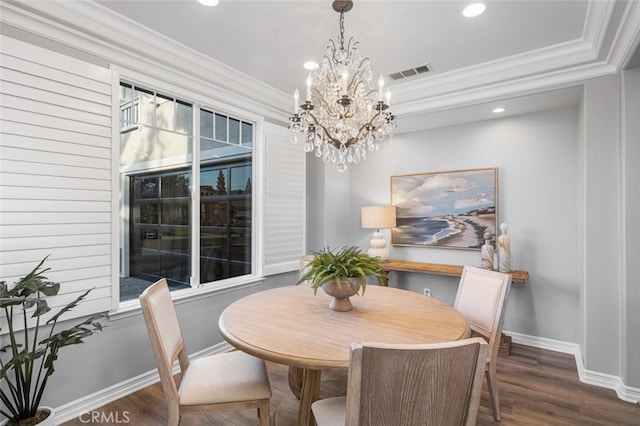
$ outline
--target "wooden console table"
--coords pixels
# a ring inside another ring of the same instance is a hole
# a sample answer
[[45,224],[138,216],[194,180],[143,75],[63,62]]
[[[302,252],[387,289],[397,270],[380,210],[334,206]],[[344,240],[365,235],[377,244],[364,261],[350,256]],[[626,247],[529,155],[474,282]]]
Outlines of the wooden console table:
[[[464,266],[455,265],[437,264],[408,261],[392,259],[389,259],[381,264],[382,268],[386,271],[397,271],[430,274],[447,276],[460,277]],[[513,271],[509,273],[512,277],[512,283],[524,283],[528,281],[528,271]],[[388,285],[388,278],[386,282],[381,282],[381,285]]]

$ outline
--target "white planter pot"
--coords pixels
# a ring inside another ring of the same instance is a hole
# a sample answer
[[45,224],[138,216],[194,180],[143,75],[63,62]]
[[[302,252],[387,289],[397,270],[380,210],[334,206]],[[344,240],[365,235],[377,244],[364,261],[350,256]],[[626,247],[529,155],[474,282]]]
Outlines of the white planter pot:
[[[55,414],[54,409],[50,407],[43,406],[38,409],[41,410],[48,410],[50,413],[48,417],[43,421],[37,424],[39,426],[55,426]],[[0,426],[4,426],[8,423],[8,419],[6,419],[1,422],[0,421]]]

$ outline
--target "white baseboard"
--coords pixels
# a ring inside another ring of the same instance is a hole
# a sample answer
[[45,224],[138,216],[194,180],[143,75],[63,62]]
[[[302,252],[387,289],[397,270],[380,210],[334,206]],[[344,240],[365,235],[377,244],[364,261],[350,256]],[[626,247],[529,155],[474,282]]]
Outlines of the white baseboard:
[[529,335],[503,330],[504,333],[512,338],[512,342],[524,345],[557,352],[571,354],[576,356],[576,363],[580,362],[580,366],[582,364],[580,354],[580,349],[577,344]]
[[[156,369],[154,369],[114,385],[61,406],[55,408],[56,424],[61,424],[85,414],[85,417],[89,418],[86,414],[116,400],[124,397],[159,381],[159,377]],[[226,352],[233,349],[228,343],[223,342],[218,344],[189,355],[191,360],[217,353]],[[174,368],[176,374],[178,371],[177,364]]]
[[632,403],[640,403],[640,389],[625,385],[620,377],[604,373],[588,370],[584,366],[579,345],[561,341],[522,334],[505,330],[504,333],[512,338],[512,342],[520,344],[539,348],[574,355],[576,363],[578,375],[581,382],[596,386],[614,390],[619,398],[624,401]]
[[579,371],[580,380],[585,383],[614,390],[618,396],[619,399],[632,403],[640,404],[640,388],[635,388],[624,384],[619,376],[612,375],[584,369],[582,375]]
[[[504,330],[505,334],[511,337],[514,343],[535,347],[552,351],[574,355],[580,381],[584,383],[614,390],[619,399],[632,403],[640,403],[640,389],[628,386],[623,383],[620,377],[584,369],[580,349],[577,344],[539,337],[526,335]],[[56,424],[60,424],[78,417],[84,413],[88,413],[114,401],[159,381],[157,370],[150,371],[114,385],[92,394],[56,408]],[[228,351],[233,349],[229,344],[223,342],[190,355],[192,359]]]

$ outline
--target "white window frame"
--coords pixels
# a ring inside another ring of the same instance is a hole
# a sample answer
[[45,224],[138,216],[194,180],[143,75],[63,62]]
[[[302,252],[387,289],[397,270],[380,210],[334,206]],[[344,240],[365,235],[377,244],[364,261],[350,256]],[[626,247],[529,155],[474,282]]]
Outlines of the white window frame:
[[[128,214],[121,216],[120,209],[120,196],[126,196],[127,189],[121,188],[120,173],[120,114],[119,93],[121,81],[134,82],[143,87],[148,87],[161,93],[191,102],[194,108],[194,129],[192,154],[185,159],[193,166],[200,161],[199,142],[200,128],[200,108],[216,111],[240,120],[253,123],[254,131],[252,166],[252,242],[251,253],[252,259],[251,274],[208,283],[199,284],[199,256],[191,255],[191,288],[172,292],[173,300],[196,299],[214,292],[220,292],[232,288],[257,285],[264,281],[263,272],[263,238],[264,208],[263,204],[264,194],[264,153],[263,149],[264,133],[264,118],[203,95],[197,92],[197,88],[191,88],[187,85],[180,85],[118,66],[112,65],[112,115],[113,119],[112,132],[112,189],[119,191],[112,198],[112,309],[109,316],[115,319],[135,314],[141,307],[137,299],[120,302],[120,266],[122,259],[121,240],[125,245],[127,237],[121,234],[122,220],[128,220]],[[199,174],[193,172],[191,201],[193,206],[199,199]],[[192,208],[192,225],[200,222],[200,212],[198,208]],[[194,254],[199,253],[200,244],[199,238],[193,237],[191,249]]]

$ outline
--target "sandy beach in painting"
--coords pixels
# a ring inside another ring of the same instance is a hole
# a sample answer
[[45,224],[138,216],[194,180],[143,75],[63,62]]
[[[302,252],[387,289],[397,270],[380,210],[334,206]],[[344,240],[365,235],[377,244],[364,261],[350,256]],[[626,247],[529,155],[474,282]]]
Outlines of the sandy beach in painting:
[[398,223],[392,235],[392,245],[419,245],[456,248],[467,248],[478,249],[484,244],[483,233],[488,230],[495,234],[495,217],[494,213],[475,212],[471,214],[444,215],[421,218],[398,218]]
[[435,217],[429,218],[435,220],[445,220],[450,223],[450,227],[458,231],[439,240],[437,245],[443,245],[456,247],[475,248],[481,247],[484,243],[482,235],[487,228],[495,235],[495,216],[492,214],[481,214],[479,215],[469,215],[447,216]]

